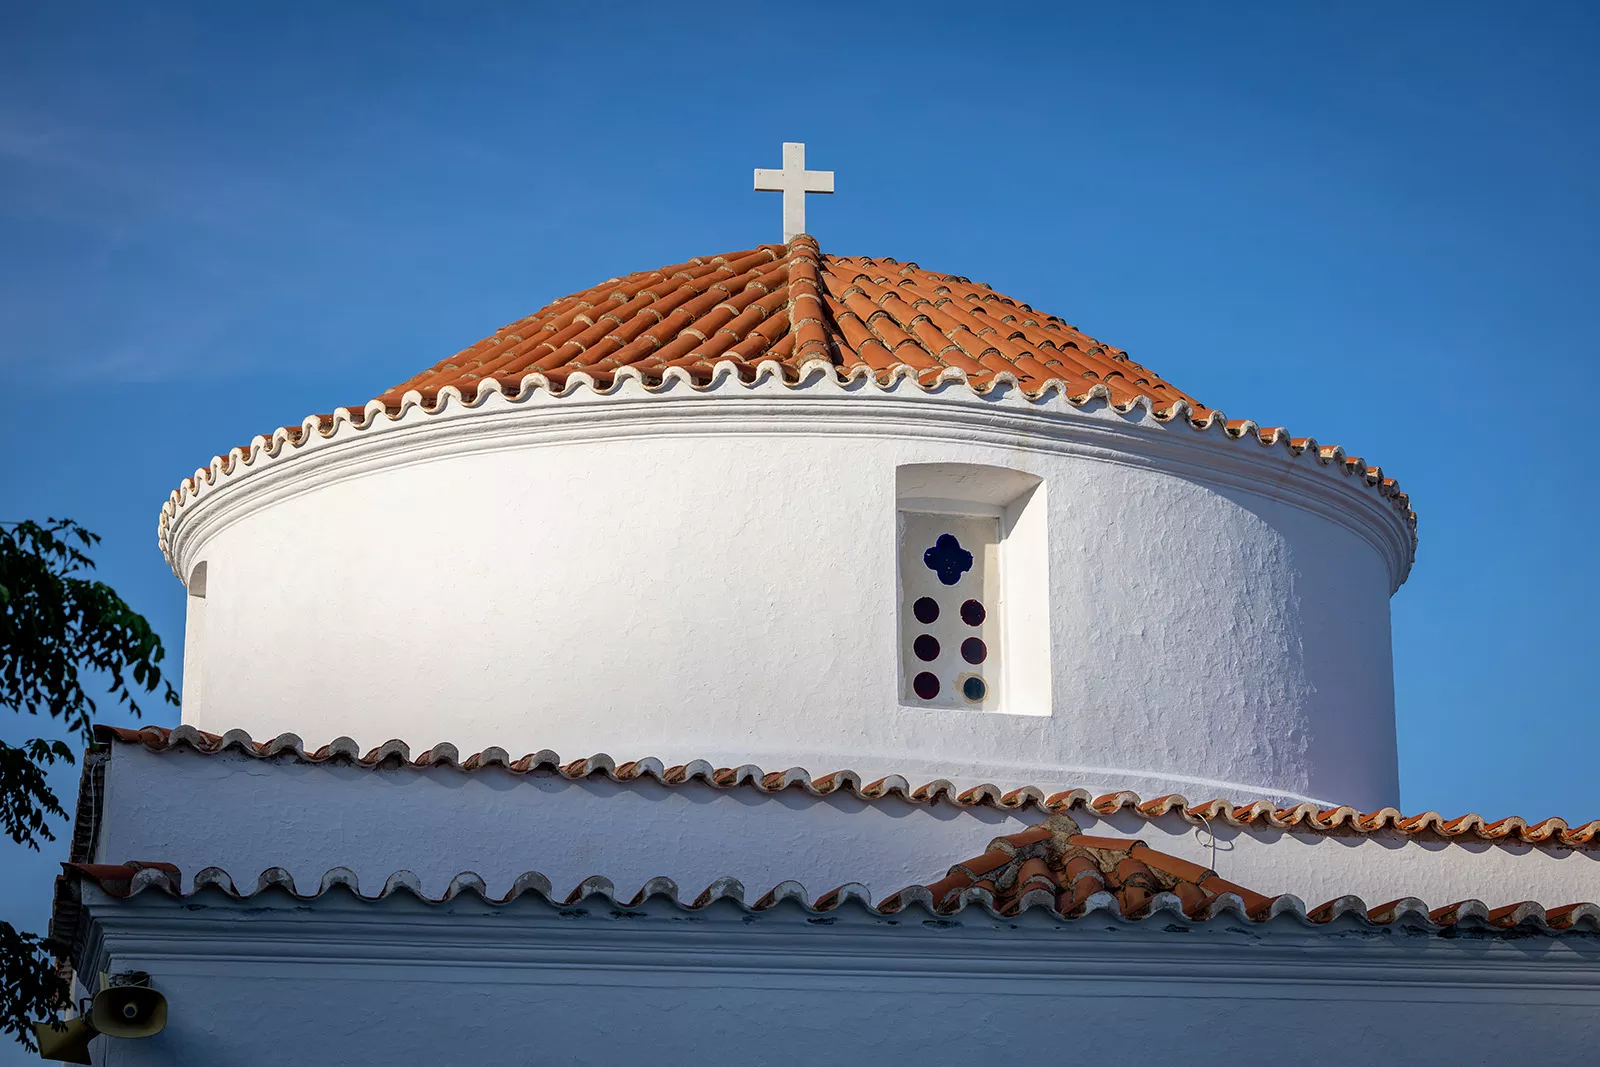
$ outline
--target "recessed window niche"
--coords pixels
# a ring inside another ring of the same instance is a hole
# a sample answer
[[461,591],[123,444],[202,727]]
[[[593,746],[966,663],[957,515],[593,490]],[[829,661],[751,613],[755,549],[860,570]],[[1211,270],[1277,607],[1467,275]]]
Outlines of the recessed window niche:
[[203,691],[206,601],[208,581],[208,562],[202,561],[192,569],[187,586],[188,591],[183,653],[181,697],[185,721],[193,721],[193,716],[199,712]]
[[1040,715],[1050,714],[1050,657],[1045,488],[1039,477],[1006,468],[954,463],[903,465],[897,468],[899,699],[902,706]]

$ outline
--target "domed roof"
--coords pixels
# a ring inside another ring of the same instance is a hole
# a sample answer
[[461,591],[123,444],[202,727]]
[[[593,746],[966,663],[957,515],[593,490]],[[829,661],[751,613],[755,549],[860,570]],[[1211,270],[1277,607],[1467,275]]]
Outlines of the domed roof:
[[[1034,398],[1056,388],[1076,407],[1098,396],[1127,411],[1143,397],[1158,421],[1183,413],[1197,429],[1223,428],[1233,438],[1255,437],[1262,445],[1285,445],[1296,457],[1307,452],[1376,488],[1415,525],[1415,515],[1396,481],[1342,449],[1247,420],[1229,420],[1129,357],[1060,319],[966,279],[890,259],[823,254],[813,236],[801,234],[789,242],[707,257],[615,278],[547,305],[360,405],[309,418],[212,460],[217,474],[232,472],[236,454],[247,461],[262,449],[276,456],[280,441],[298,447],[310,432],[333,435],[341,412],[352,424],[365,427],[376,412],[400,418],[411,399],[431,411],[450,388],[469,404],[491,379],[503,395],[521,396],[526,385],[564,391],[573,375],[583,374],[600,389],[610,388],[621,372],[657,386],[673,369],[700,384],[710,383],[718,366],[732,365],[745,380],[754,380],[761,365],[775,366],[793,383],[808,364],[829,363],[842,378],[866,373],[885,385],[906,374],[930,388],[946,376],[960,377],[981,394],[1005,376]],[[209,483],[214,472],[202,468],[196,475]]]
[[488,378],[515,394],[525,374],[540,373],[559,389],[573,373],[586,373],[604,388],[621,368],[632,368],[650,382],[676,366],[697,380],[708,380],[716,363],[730,362],[753,373],[759,363],[775,360],[789,375],[811,360],[826,360],[845,374],[862,367],[882,378],[903,367],[927,384],[956,367],[981,391],[1000,373],[1011,374],[1028,393],[1058,380],[1074,398],[1103,383],[1117,405],[1147,395],[1161,414],[1183,399],[1197,419],[1207,419],[1209,409],[1153,372],[1061,320],[966,279],[887,259],[824,255],[813,237],[805,234],[788,243],[707,257],[612,279],[548,305],[378,396],[391,409],[412,389],[430,404],[440,390],[452,385],[470,400]]

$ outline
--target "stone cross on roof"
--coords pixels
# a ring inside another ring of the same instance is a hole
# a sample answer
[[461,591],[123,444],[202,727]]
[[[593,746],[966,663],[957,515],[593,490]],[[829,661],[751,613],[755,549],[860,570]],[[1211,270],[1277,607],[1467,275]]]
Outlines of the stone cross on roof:
[[805,232],[805,193],[834,193],[834,174],[830,171],[809,171],[805,169],[805,144],[784,142],[783,147],[783,166],[782,170],[756,169],[754,175],[755,191],[778,191],[783,193],[783,239],[786,243]]

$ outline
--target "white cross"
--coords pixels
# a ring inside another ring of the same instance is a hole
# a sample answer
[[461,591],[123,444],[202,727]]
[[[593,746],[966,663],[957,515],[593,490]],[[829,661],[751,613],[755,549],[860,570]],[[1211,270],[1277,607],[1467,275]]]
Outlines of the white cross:
[[756,169],[754,173],[755,191],[780,191],[783,195],[783,227],[785,244],[805,231],[805,193],[834,193],[834,174],[830,171],[805,171],[805,144],[784,142],[783,147],[783,170]]

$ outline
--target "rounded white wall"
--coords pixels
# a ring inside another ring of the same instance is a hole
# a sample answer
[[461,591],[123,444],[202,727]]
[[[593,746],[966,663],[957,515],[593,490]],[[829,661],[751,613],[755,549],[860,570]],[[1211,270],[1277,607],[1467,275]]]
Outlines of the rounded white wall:
[[[1330,801],[1376,808],[1398,797],[1388,599],[1409,564],[1410,528],[1378,491],[1311,457],[1106,407],[950,388],[880,387],[814,377],[801,387],[725,380],[708,390],[624,382],[612,395],[531,393],[353,425],[220,474],[174,512],[168,533],[175,568],[185,576],[205,562],[206,594],[185,654],[204,657],[202,691],[185,694],[184,721],[208,731],[295,732],[314,745],[337,737],[524,751],[786,767],[974,783]],[[924,464],[999,468],[1042,487],[1041,612],[1048,630],[1039,706],[998,710],[904,707],[900,677],[897,559],[897,471]]]

